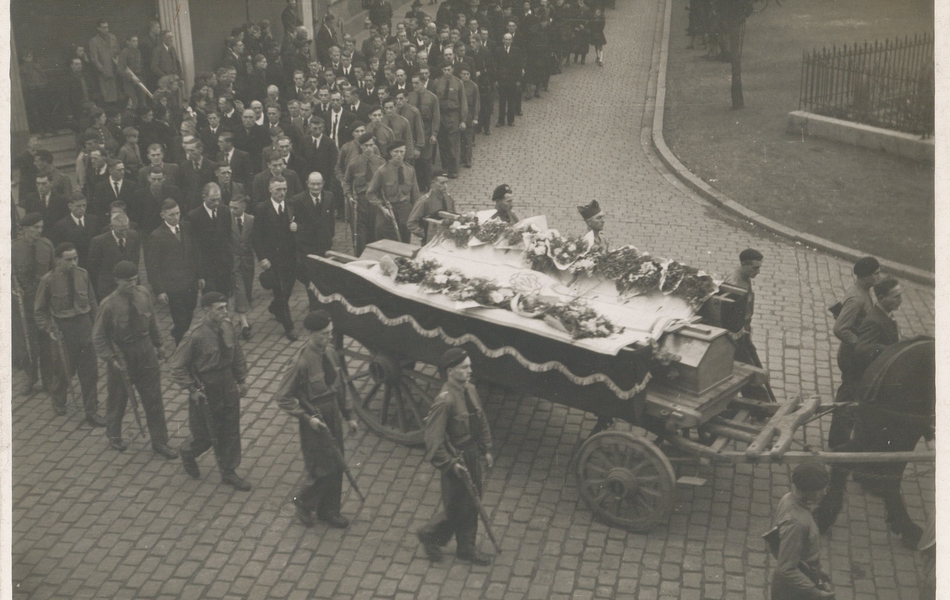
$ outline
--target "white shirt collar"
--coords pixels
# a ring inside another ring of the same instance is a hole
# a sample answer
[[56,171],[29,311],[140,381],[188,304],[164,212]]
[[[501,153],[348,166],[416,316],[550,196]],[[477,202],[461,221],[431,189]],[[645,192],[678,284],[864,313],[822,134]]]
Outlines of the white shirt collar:
[[270,200],[275,210],[275,212],[280,212],[281,208],[284,207],[285,203],[284,202],[278,203],[273,200],[273,198],[270,199]]
[[163,221],[163,222],[169,229],[172,233],[176,233],[176,229],[180,227],[180,225],[173,226],[169,224],[168,223],[167,221]]
[[265,120],[265,115],[261,114],[263,115],[260,118],[260,119],[255,120],[255,122],[258,126],[259,125],[263,126],[266,119]]
[[214,218],[213,210],[209,208],[208,208],[206,204],[202,203],[202,206],[206,211],[210,218]]
[[77,226],[83,227],[84,225],[84,217],[76,218],[71,212],[70,215]]
[[[111,232],[118,246],[119,242],[120,244],[120,239],[116,234],[114,230],[111,230]],[[128,238],[126,236],[125,240],[126,242]]]

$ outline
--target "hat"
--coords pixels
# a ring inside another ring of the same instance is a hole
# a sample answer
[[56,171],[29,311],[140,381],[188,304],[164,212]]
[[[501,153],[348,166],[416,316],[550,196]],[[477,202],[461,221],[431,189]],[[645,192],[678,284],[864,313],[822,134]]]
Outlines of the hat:
[[374,134],[371,132],[364,132],[358,139],[358,144],[362,145],[374,139]]
[[854,274],[859,277],[865,277],[873,274],[880,269],[880,264],[878,260],[871,256],[867,256],[858,260],[853,267]]
[[513,192],[512,188],[506,184],[502,184],[496,187],[492,195],[492,201],[496,201],[504,199],[505,195]]
[[584,206],[578,206],[577,209],[580,214],[585,221],[597,215],[602,213],[602,211],[597,200],[592,200],[590,203]]
[[396,149],[405,147],[406,143],[403,141],[398,139],[393,141],[393,142],[389,144],[388,151],[391,152]]
[[120,261],[114,267],[113,272],[115,279],[120,280],[130,279],[138,275],[138,268],[136,264],[130,261]]
[[303,323],[305,328],[310,331],[323,331],[331,325],[331,318],[328,312],[324,310],[318,310],[309,313],[305,318]]
[[420,7],[422,6],[422,2],[419,0],[413,0],[411,7],[414,8]]
[[42,214],[37,212],[33,212],[25,215],[20,221],[20,227],[27,227],[35,225],[43,220]]
[[444,373],[449,369],[457,366],[463,362],[468,356],[467,352],[461,348],[455,347],[446,351],[441,357],[439,363],[439,370]]
[[792,480],[795,486],[800,490],[806,492],[816,491],[824,489],[829,483],[829,476],[823,465],[815,462],[807,462],[799,465],[794,469],[792,476]]
[[279,277],[275,269],[272,268],[263,270],[260,274],[259,279],[261,287],[266,290],[270,290],[279,289],[280,285]]
[[211,291],[213,292],[208,292],[202,295],[201,300],[201,308],[207,308],[218,303],[226,303],[228,300],[227,296],[219,292]]
[[366,127],[367,124],[362,120],[358,120],[353,123],[352,124],[350,128],[351,130],[352,131],[360,127]]
[[434,179],[439,182],[446,182],[450,179],[445,175],[440,173],[440,174],[436,175]]

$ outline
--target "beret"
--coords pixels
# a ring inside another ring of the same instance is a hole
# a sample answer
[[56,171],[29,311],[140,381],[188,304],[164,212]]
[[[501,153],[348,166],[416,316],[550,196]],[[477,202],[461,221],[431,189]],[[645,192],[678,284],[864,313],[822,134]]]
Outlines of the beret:
[[262,288],[266,290],[272,290],[280,287],[279,277],[274,268],[264,270],[260,273],[259,280]]
[[763,258],[762,253],[757,250],[749,248],[740,252],[739,258],[742,263],[751,261],[762,260]]
[[367,124],[363,121],[362,120],[358,120],[351,124],[351,130],[354,130],[360,127],[366,127]]
[[601,213],[602,211],[597,200],[595,199],[588,204],[584,206],[578,206],[577,208],[580,214],[584,220],[589,219]]
[[125,280],[123,279],[130,279],[137,276],[139,271],[137,265],[130,261],[120,261],[114,266],[113,273],[115,279]]
[[506,184],[502,184],[496,187],[492,195],[492,200],[496,201],[500,200],[504,198],[506,194],[513,193],[512,188]]
[[854,274],[859,277],[865,277],[873,274],[880,269],[880,264],[878,260],[871,256],[867,256],[858,260],[853,267]]
[[358,139],[358,143],[361,145],[366,143],[374,139],[374,134],[371,132],[364,132]]
[[398,140],[394,140],[389,146],[388,149],[390,152],[393,150],[404,147],[406,146],[406,142],[401,140],[396,139]]
[[305,328],[310,331],[321,331],[327,328],[331,323],[330,314],[323,310],[318,310],[309,313],[305,318],[303,323]]
[[806,462],[797,466],[793,472],[792,477],[792,481],[799,490],[807,492],[812,491],[817,491],[826,488],[830,478],[823,465],[814,462]]
[[448,350],[441,356],[439,363],[439,369],[444,372],[450,368],[456,367],[464,361],[468,356],[467,352],[461,348],[456,347]]
[[20,227],[27,227],[35,225],[44,219],[41,213],[33,212],[25,215],[20,221]]
[[206,308],[211,306],[217,303],[227,302],[228,300],[227,296],[219,292],[211,291],[213,292],[208,292],[202,295],[201,300],[201,304],[202,308]]

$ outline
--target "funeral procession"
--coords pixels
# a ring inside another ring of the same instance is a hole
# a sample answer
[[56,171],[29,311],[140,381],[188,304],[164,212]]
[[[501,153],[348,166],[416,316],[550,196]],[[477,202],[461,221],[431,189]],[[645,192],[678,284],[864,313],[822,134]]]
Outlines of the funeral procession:
[[10,89],[9,327],[1,328],[10,357],[0,439],[4,449],[1,599],[362,599],[935,600],[937,595],[937,392],[935,182],[935,3],[929,0],[339,0],[10,0]]

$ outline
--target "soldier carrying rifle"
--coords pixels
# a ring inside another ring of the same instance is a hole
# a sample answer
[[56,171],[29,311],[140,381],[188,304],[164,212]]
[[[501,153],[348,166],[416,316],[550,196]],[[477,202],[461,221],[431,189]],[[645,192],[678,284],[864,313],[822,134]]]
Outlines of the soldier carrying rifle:
[[[54,366],[57,362],[53,359],[49,337],[40,334],[34,319],[34,302],[37,289],[41,278],[55,267],[55,262],[52,242],[41,236],[44,225],[42,214],[29,212],[19,221],[21,235],[11,243],[11,261],[13,269],[12,289],[14,293],[14,355],[26,372],[27,380],[23,390],[24,395],[31,395],[38,379],[38,372],[42,374],[43,386],[50,390],[54,384],[55,375]],[[65,414],[65,399],[62,407],[57,406],[54,396],[54,408],[59,415]]]
[[314,516],[332,527],[347,528],[350,521],[340,514],[342,481],[346,468],[343,458],[343,422],[345,418],[351,435],[358,431],[358,424],[351,416],[351,408],[347,402],[346,383],[341,376],[339,356],[332,344],[333,327],[329,314],[321,309],[308,314],[303,324],[310,333],[310,338],[297,356],[292,366],[285,374],[281,386],[273,397],[280,407],[289,414],[299,419],[300,442],[307,475],[313,481],[293,498],[297,517],[307,528],[315,524]]

